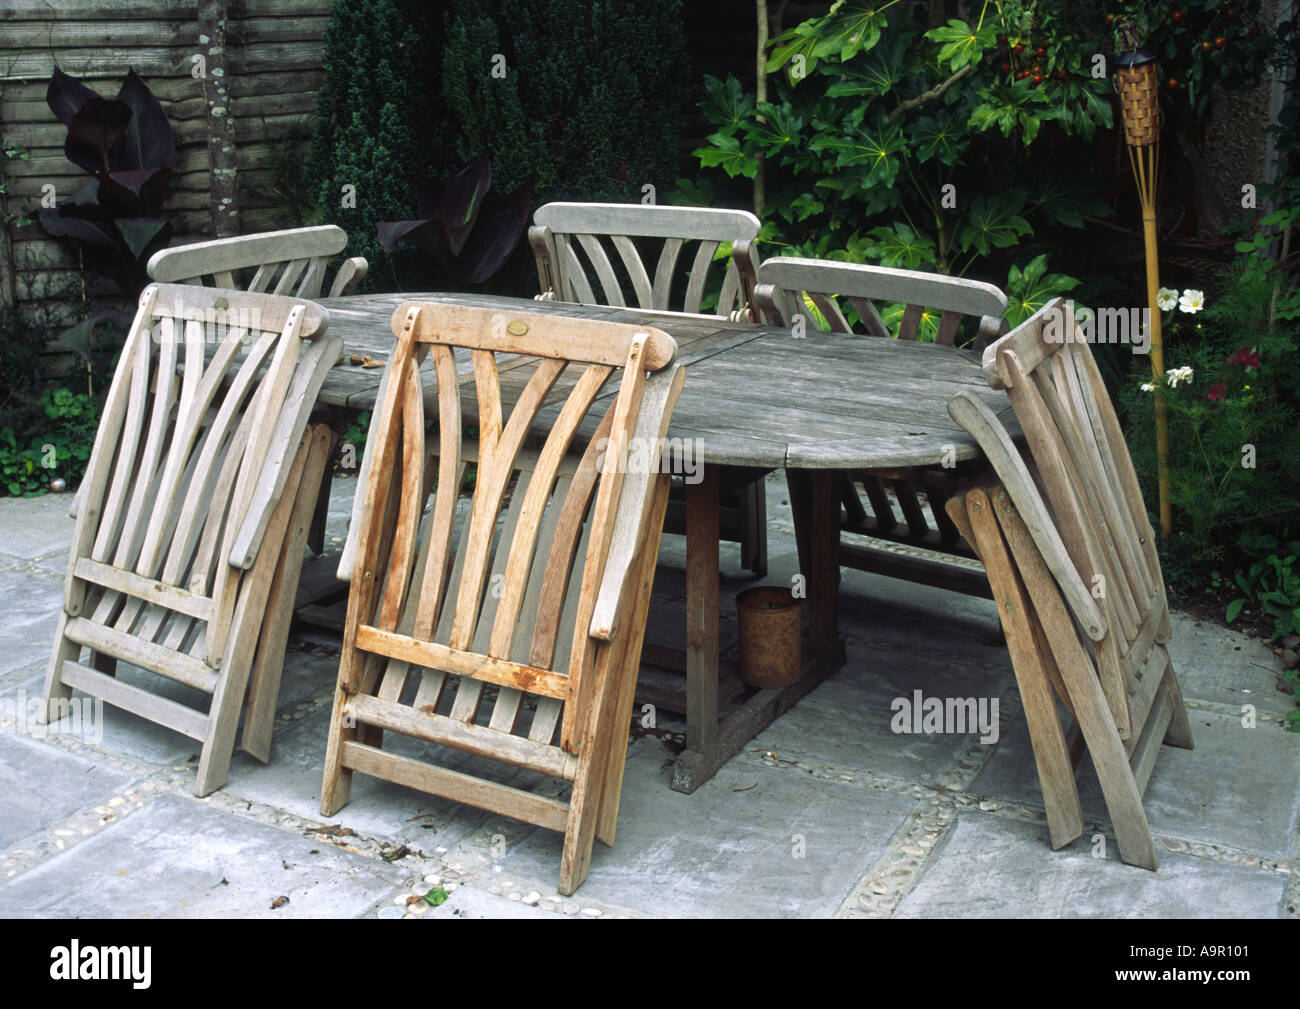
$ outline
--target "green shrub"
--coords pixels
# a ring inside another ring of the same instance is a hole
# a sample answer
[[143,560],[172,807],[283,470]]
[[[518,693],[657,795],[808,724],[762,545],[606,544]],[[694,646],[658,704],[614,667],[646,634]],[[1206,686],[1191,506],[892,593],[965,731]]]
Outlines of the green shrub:
[[316,125],[308,167],[309,182],[324,221],[340,226],[350,235],[346,255],[364,255],[372,265],[365,286],[384,280],[380,266],[387,262],[376,240],[375,223],[406,218],[416,182],[422,177],[430,157],[430,123],[438,117],[431,99],[432,61],[437,50],[428,27],[427,5],[415,0],[335,0],[324,38],[325,81],[318,97]]
[[38,401],[45,419],[33,436],[21,438],[11,426],[0,429],[0,485],[8,495],[21,496],[43,493],[54,479],[63,478],[70,489],[82,477],[92,448],[97,427],[98,409],[91,396],[60,387],[46,389]]
[[[626,202],[642,200],[644,184],[666,192],[675,175],[681,109],[689,74],[678,0],[644,0],[636,5],[606,0],[456,0],[446,20],[446,46],[441,75],[442,95],[450,114],[447,133],[450,145],[439,166],[443,175],[484,154],[492,158],[494,186],[505,192],[530,184],[537,204],[559,199]],[[505,76],[493,77],[494,56],[505,56]]]
[[[1177,527],[1193,542],[1192,558],[1209,566],[1233,568],[1244,559],[1243,549],[1263,535],[1276,536],[1300,511],[1300,287],[1264,253],[1273,227],[1291,226],[1300,215],[1300,203],[1263,218],[1255,235],[1236,246],[1243,256],[1234,267],[1209,283],[1203,312],[1187,312],[1176,306],[1165,310],[1165,353],[1169,454],[1169,493]],[[1154,431],[1154,386],[1147,359],[1140,358],[1122,392],[1130,448],[1149,502],[1157,500]],[[1178,305],[1188,302],[1197,292],[1184,291]]]

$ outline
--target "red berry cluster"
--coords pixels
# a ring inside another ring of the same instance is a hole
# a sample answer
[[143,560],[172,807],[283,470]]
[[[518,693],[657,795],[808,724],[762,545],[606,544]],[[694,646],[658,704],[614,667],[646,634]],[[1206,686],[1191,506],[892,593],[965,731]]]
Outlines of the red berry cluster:
[[1053,68],[1047,59],[1048,51],[1046,45],[1020,42],[1010,46],[1007,35],[1000,35],[997,40],[1000,50],[999,70],[1016,81],[1031,79],[1033,85],[1042,84],[1046,77],[1053,74],[1061,80],[1068,76],[1065,67]]
[[[1217,12],[1215,17],[1199,28],[1189,21],[1189,15],[1185,10],[1173,9],[1169,15],[1176,34],[1194,36],[1191,44],[1193,49],[1205,54],[1212,54],[1226,47],[1234,36],[1239,38],[1243,34],[1251,38],[1260,37],[1260,28],[1252,26],[1243,32],[1241,23],[1243,15],[1235,9],[1229,8]],[[1171,77],[1167,83],[1169,88],[1177,89],[1181,82]]]

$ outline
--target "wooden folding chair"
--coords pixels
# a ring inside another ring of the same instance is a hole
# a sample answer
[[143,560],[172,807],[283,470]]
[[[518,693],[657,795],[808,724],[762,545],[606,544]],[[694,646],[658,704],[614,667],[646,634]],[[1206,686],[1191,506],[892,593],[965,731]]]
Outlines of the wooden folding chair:
[[[147,273],[153,281],[261,292],[310,299],[321,297],[329,259],[343,251],[347,243],[347,234],[338,226],[326,225],[205,241],[158,251],[148,260]],[[328,291],[328,298],[349,295],[365,276],[369,265],[363,257],[352,257],[342,263]]]
[[[324,336],[329,317],[317,305],[284,297],[155,283],[144,291],[109,391],[82,489],[69,560],[63,607],[45,687],[45,717],[58,718],[74,687],[202,742],[195,793],[203,796],[224,785],[241,710],[252,678],[242,748],[266,761],[284,649],[307,528],[333,437],[325,425],[306,425],[320,385],[341,350],[341,339]],[[213,695],[206,712],[115,677],[118,659]]]
[[[627,732],[669,481],[659,458],[683,376],[669,335],[644,327],[426,303],[406,303],[392,317],[398,339],[381,402],[363,498],[336,699],[330,725],[321,809],[329,817],[347,802],[354,770],[565,832],[559,891],[570,894],[587,874],[593,837],[613,844]],[[573,784],[568,802],[382,748],[385,729]],[[457,357],[472,361],[474,395],[463,403]],[[425,419],[437,416],[437,445],[425,444]],[[620,367],[616,395],[600,396]],[[504,417],[502,386],[514,408]],[[475,441],[464,437],[467,425],[478,428]],[[419,369],[432,356],[432,374]],[[426,498],[437,487],[426,519]]]
[[[777,257],[760,265],[754,303],[768,324],[856,335],[844,311],[851,304],[867,336],[891,337],[877,304],[903,305],[897,338],[914,341],[923,330],[932,331],[934,342],[951,347],[966,317],[975,321],[973,336],[978,347],[996,338],[1002,330],[1006,298],[995,286],[959,278],[869,265]],[[893,542],[969,558],[970,550],[944,511],[944,502],[969,472],[969,466],[955,464],[950,468],[920,468],[840,474],[843,532]],[[943,560],[904,555],[846,540],[840,546],[842,565],[975,594],[988,593],[984,578]],[[864,376],[864,382],[906,382],[906,376]]]
[[[326,225],[213,240],[162,250],[154,254],[147,265],[148,276],[155,281],[235,289],[309,299],[320,298],[330,259],[343,251],[347,243],[346,231],[336,226]],[[342,262],[327,293],[330,298],[351,294],[367,274],[368,264],[364,257],[352,257]],[[316,555],[323,551],[329,499],[332,486],[332,469],[327,468],[308,536],[308,545]]]
[[[1169,612],[1154,536],[1125,440],[1093,356],[1062,300],[1058,299],[986,349],[982,365],[992,387],[1006,390],[1028,446],[1027,457],[991,410],[972,394],[960,393],[949,402],[949,414],[977,438],[1001,484],[948,502],[949,514],[961,525],[983,559],[999,608],[1025,704],[1054,848],[1070,842],[1083,830],[1073,769],[1081,751],[1074,734],[1080,733],[1094,761],[1124,862],[1154,869],[1158,861],[1141,802],[1161,742],[1191,749],[1193,738],[1166,645],[1170,636]],[[1075,719],[1070,734],[1061,732],[1052,687]]]

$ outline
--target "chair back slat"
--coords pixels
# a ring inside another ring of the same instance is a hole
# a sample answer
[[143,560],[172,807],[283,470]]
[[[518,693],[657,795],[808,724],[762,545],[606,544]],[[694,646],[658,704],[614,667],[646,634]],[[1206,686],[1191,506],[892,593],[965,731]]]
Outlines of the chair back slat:
[[[978,320],[977,340],[1001,327],[1001,318],[1006,306],[1006,295],[991,285],[956,277],[868,265],[775,256],[759,265],[756,299],[772,325],[793,326],[795,313],[806,314],[804,297],[809,298],[828,322],[829,332],[852,332],[836,300],[846,300],[856,311],[868,336],[890,335],[877,305],[898,304],[904,306],[897,333],[898,339],[917,340],[923,323],[935,316],[935,342],[951,346],[965,317]],[[823,308],[823,299],[834,303],[833,311]]]
[[[322,297],[328,263],[345,249],[347,234],[337,226],[325,225],[213,240],[161,250],[151,257],[147,267],[148,276],[155,281],[312,299]],[[328,293],[333,298],[351,292],[366,274],[366,261],[359,256],[345,261]]]
[[[747,212],[646,205],[555,203],[538,208],[530,239],[537,257],[544,299],[699,314],[719,244],[725,242],[735,245],[754,241],[760,228],[757,218]],[[746,309],[744,289],[731,256],[722,268],[722,287],[714,314],[728,317]],[[679,256],[686,242],[692,245],[691,263],[680,302],[674,294]],[[653,282],[643,254],[654,254],[657,245]],[[618,253],[612,259],[608,250]]]

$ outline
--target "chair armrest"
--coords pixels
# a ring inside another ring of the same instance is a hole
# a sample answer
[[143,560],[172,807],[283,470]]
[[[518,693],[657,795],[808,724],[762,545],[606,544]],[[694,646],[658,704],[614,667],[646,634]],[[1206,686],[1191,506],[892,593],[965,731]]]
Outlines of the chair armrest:
[[350,295],[365,277],[368,271],[368,261],[363,257],[351,257],[342,263],[331,286],[328,297],[332,298]]
[[528,233],[529,241],[535,257],[538,275],[540,293],[535,300],[553,301],[559,299],[557,254],[552,233],[546,226],[531,226]]
[[257,557],[272,512],[282,496],[295,453],[304,433],[323,381],[343,350],[342,337],[331,335],[304,345],[289,387],[275,423],[267,456],[256,478],[256,484],[252,498],[234,539],[228,559],[229,563],[244,570],[250,569]]
[[761,324],[780,327],[788,325],[780,306],[783,300],[782,294],[773,284],[759,284],[753,289],[752,302],[754,307],[755,321]]
[[754,301],[754,293],[758,283],[758,269],[760,261],[754,241],[749,240],[733,242],[731,255],[736,267],[740,283],[740,296],[741,306],[738,317],[732,321],[762,322]]
[[589,630],[591,636],[604,641],[612,641],[625,608],[625,597],[634,584],[632,574],[640,561],[647,537],[656,531],[648,528],[653,503],[659,480],[668,476],[660,473],[660,453],[664,446],[670,419],[685,378],[685,370],[680,364],[674,364],[647,378],[632,439],[655,447],[648,453],[629,453],[629,458],[646,459],[648,463],[644,472],[625,473],[615,516],[614,526]]

